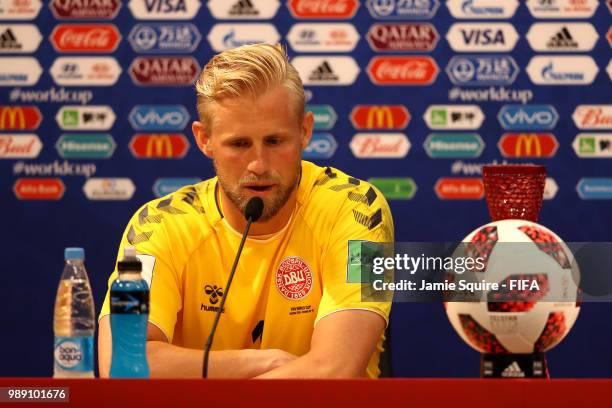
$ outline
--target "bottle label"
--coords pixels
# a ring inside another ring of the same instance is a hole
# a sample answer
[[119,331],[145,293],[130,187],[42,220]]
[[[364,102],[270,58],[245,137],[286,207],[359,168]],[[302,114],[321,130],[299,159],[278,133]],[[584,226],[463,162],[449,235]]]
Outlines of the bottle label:
[[126,314],[149,314],[149,291],[115,291],[111,290],[110,295],[110,307],[111,313]]
[[93,371],[93,336],[77,337],[63,337],[55,336],[54,362],[55,368],[66,371],[79,372],[86,372]]

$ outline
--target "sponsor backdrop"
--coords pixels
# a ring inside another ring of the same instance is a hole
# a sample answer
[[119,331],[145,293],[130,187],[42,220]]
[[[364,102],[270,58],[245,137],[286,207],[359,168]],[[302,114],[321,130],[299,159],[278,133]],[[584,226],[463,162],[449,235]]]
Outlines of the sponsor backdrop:
[[[539,163],[548,166],[546,197],[540,221],[568,241],[612,241],[610,210],[612,195],[611,4],[594,0],[364,0],[208,0],[52,0],[0,0],[0,199],[3,216],[3,271],[0,275],[3,341],[0,375],[45,376],[52,372],[52,311],[65,246],[83,245],[98,311],[123,229],[132,213],[144,202],[213,175],[212,167],[194,145],[189,124],[196,118],[193,82],[205,62],[216,52],[249,42],[284,43],[307,89],[308,107],[316,116],[316,132],[304,157],[321,164],[334,166],[377,185],[391,202],[398,241],[457,241],[489,219],[480,176],[482,163]],[[392,319],[392,358],[396,376],[478,376],[479,358],[453,331],[440,304],[395,304]],[[610,306],[586,303],[570,336],[548,355],[553,376],[612,376]]]

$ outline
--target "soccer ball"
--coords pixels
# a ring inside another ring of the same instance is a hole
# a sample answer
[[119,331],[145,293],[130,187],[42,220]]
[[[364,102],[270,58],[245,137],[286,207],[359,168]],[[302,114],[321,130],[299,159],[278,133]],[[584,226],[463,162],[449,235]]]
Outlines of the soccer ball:
[[446,271],[446,279],[457,283],[461,281],[474,283],[485,282],[499,284],[498,291],[490,288],[466,293],[458,290],[447,293],[445,307],[450,322],[461,338],[469,345],[481,353],[503,353],[522,354],[546,351],[558,344],[568,333],[576,320],[580,309],[579,270],[569,248],[554,232],[539,224],[523,220],[503,220],[490,223],[478,228],[469,234],[453,253],[453,257],[463,256],[484,258],[484,269],[472,269],[462,274],[452,271]]

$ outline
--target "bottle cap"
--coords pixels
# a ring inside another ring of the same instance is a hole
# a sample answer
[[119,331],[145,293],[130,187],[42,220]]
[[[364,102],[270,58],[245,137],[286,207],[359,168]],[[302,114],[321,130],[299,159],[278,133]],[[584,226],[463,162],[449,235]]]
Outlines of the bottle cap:
[[131,246],[124,247],[124,258],[117,263],[117,269],[119,273],[128,272],[142,272],[142,264],[138,257],[136,256],[136,252],[135,248]]
[[65,260],[84,260],[85,255],[84,250],[83,248],[79,247],[67,247],[69,248],[65,248],[64,254]]

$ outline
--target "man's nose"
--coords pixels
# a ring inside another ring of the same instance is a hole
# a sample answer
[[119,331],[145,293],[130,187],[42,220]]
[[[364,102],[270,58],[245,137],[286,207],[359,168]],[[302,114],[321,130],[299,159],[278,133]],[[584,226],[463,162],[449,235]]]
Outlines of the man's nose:
[[264,146],[260,144],[254,144],[251,149],[247,170],[252,173],[258,175],[262,175],[267,173],[269,169],[269,161],[266,150]]

